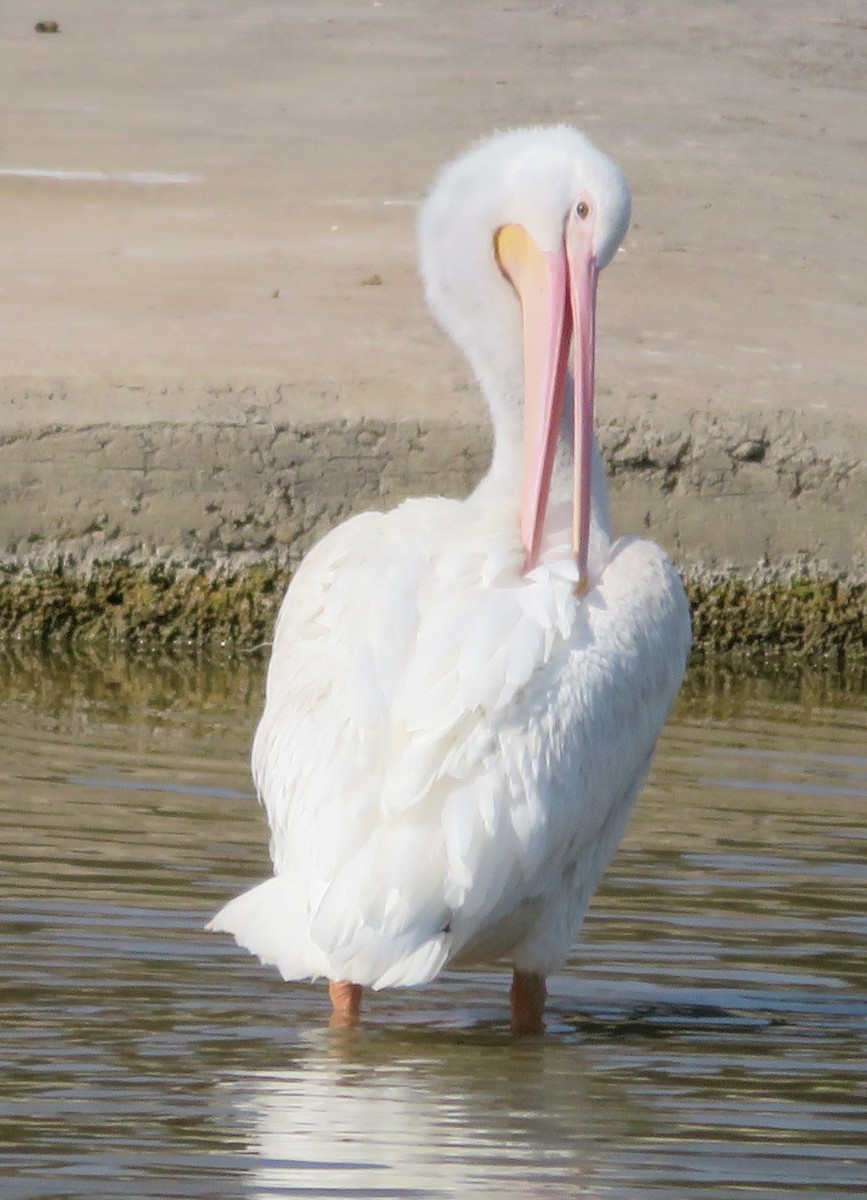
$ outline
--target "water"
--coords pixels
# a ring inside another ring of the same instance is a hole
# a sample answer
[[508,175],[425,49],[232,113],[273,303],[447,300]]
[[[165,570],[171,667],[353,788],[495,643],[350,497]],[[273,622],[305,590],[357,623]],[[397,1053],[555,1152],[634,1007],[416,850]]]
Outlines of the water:
[[14,662],[0,660],[0,1190],[3,1200],[41,1197],[377,1197],[497,1196],[611,1198],[852,1197],[867,1194],[867,699],[824,682],[797,685],[690,681],[664,739],[648,788],[588,920],[582,944],[552,986],[546,1037],[515,1042],[507,1033],[507,976],[501,971],[454,973],[427,988],[371,997],[362,1028],[330,1032],[323,987],[288,986],[222,939],[203,933],[203,922],[224,899],[267,872],[263,818],[250,797],[246,754],[259,706],[261,668],[182,664],[149,668],[116,661]]

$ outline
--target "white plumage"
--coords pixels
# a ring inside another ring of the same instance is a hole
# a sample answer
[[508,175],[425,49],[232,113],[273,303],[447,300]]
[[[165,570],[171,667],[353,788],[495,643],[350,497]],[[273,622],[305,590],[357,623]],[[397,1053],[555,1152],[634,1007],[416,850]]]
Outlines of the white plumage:
[[[270,824],[274,877],[229,902],[211,922],[291,980],[320,977],[380,987],[430,981],[447,963],[508,959],[518,971],[545,976],[564,962],[601,875],[613,854],[682,676],[689,644],[689,615],[681,583],[663,551],[638,538],[611,542],[602,461],[593,447],[589,536],[576,554],[573,543],[572,416],[563,408],[535,553],[521,533],[522,422],[526,441],[528,299],[497,250],[505,226],[527,231],[531,256],[568,242],[576,199],[590,198],[593,276],[612,257],[629,221],[629,194],[617,168],[576,131],[559,127],[497,135],[447,168],[421,212],[420,251],[429,303],[472,362],[491,409],[496,446],[491,471],[468,500],[411,499],[389,514],[364,513],[330,532],[305,558],[287,591],[276,626],[264,713],[253,745],[253,775]],[[574,288],[565,335],[582,320]]]

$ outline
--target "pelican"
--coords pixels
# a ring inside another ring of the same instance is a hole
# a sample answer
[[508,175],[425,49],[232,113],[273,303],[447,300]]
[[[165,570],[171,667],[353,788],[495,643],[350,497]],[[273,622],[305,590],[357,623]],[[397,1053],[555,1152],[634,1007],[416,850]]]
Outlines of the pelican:
[[353,517],[326,535],[305,558],[287,590],[276,624],[263,714],[253,742],[252,772],[270,824],[273,876],[227,903],[210,923],[290,980],[327,978],[335,1023],[350,1023],[358,1017],[363,989],[418,985],[434,979],[447,965],[506,962],[512,965],[511,1019],[516,1032],[542,1031],[547,976],[563,964],[580,930],[587,906],[618,844],[684,672],[690,640],[690,616],[682,584],[666,553],[646,539],[612,538],[603,465],[593,433],[596,283],[625,236],[631,197],[621,170],[576,129],[559,126],[496,133],[446,167],[420,210],[419,252],[428,306],[467,357],[488,405],[495,439],[490,471],[468,499],[413,498],[386,514],[369,512]]

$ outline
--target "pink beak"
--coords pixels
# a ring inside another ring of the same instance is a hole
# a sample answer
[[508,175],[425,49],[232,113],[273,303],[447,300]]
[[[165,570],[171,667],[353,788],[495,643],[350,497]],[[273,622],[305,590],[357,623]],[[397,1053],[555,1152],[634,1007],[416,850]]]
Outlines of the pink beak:
[[526,553],[525,572],[534,569],[539,559],[563,402],[566,390],[568,345],[574,329],[574,440],[573,549],[581,582],[586,582],[590,529],[591,457],[594,417],[595,311],[598,268],[587,237],[567,237],[565,246],[553,252],[540,252],[542,266],[530,295],[521,291],[524,320],[524,430],[520,530]]
[[598,267],[593,255],[586,251],[575,258],[569,254],[570,282],[570,295],[575,327],[574,350],[574,471],[573,498],[573,537],[572,546],[579,572],[579,580],[583,583],[587,581],[590,532],[592,466],[595,407],[595,352],[596,298]]

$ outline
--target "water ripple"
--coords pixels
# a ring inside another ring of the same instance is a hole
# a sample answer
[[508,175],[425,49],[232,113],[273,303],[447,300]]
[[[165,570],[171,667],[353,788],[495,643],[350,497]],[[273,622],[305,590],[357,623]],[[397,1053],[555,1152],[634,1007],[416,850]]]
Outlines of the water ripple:
[[867,1193],[865,894],[867,839],[863,806],[867,702],[836,711],[826,691],[821,711],[728,688],[724,705],[688,691],[665,737],[649,783],[568,967],[551,981],[547,1037],[515,1042],[507,1030],[507,978],[501,970],[450,972],[431,987],[373,995],[359,1030],[330,1032],[322,987],[286,985],[202,926],[221,901],[268,871],[264,819],[251,794],[246,761],[262,680],[200,668],[196,692],[182,674],[111,667],[112,688],[93,664],[59,686],[28,664],[26,689],[11,679],[2,704],[0,774],[0,1147],[4,1200],[86,1197],[421,1197],[483,1195],[646,1200],[728,1200],[741,1192],[772,1200],[798,1195],[833,1200]]

